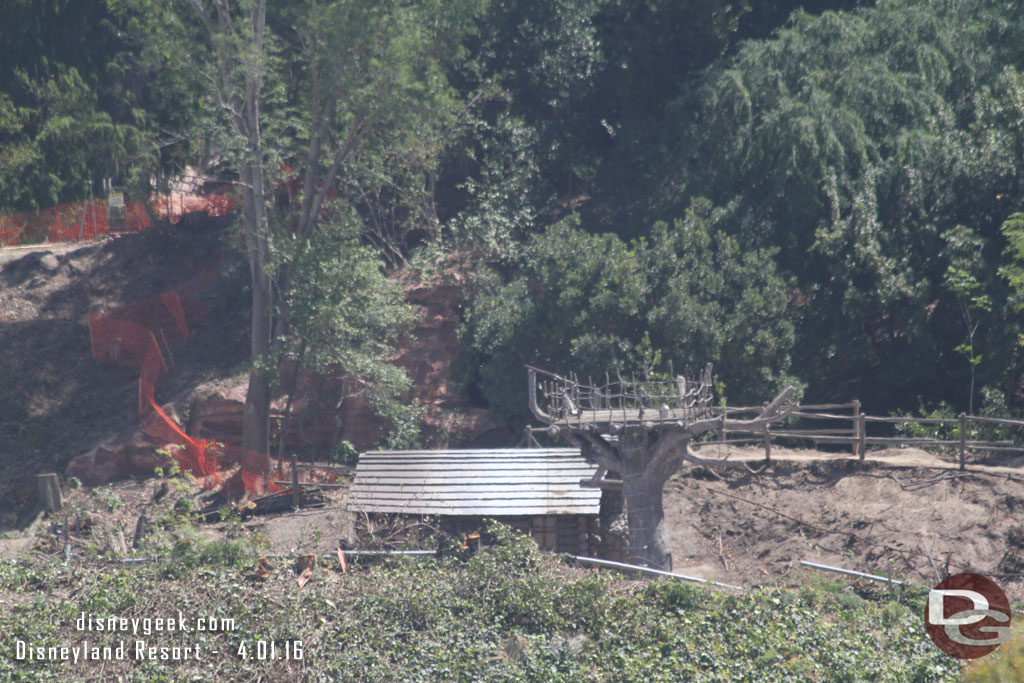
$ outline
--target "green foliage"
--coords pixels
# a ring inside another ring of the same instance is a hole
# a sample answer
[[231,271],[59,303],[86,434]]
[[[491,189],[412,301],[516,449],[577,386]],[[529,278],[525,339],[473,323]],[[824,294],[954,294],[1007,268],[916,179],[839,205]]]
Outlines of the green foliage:
[[479,125],[488,129],[477,133],[481,136],[481,168],[477,174],[464,180],[459,189],[466,194],[466,206],[445,225],[445,246],[454,251],[472,254],[480,260],[493,259],[513,261],[519,256],[525,240],[535,229],[540,215],[545,208],[550,208],[550,197],[538,184],[539,162],[534,148],[537,144],[537,132],[520,120],[501,115],[493,126]]
[[[76,634],[74,622],[81,610],[100,616],[175,616],[180,609],[187,621],[203,615],[235,620],[233,629],[222,633],[189,633],[190,644],[202,643],[206,657],[195,666],[224,665],[220,676],[232,681],[255,676],[336,680],[358,670],[360,678],[379,680],[697,680],[955,680],[960,665],[930,644],[922,626],[923,600],[888,596],[861,598],[847,584],[811,579],[795,591],[774,587],[728,595],[677,582],[655,581],[636,591],[637,584],[609,573],[569,571],[523,535],[492,525],[487,532],[496,540],[465,562],[452,558],[394,558],[370,565],[356,564],[345,574],[318,565],[309,584],[297,590],[292,571],[282,567],[260,582],[240,580],[239,567],[253,567],[255,558],[228,544],[176,548],[155,562],[116,571],[86,563],[71,567],[28,561],[0,562],[0,593],[38,596],[39,600],[20,600],[0,613],[0,627],[11,636],[51,644],[70,640]],[[296,662],[234,659],[239,642],[257,639],[301,639],[306,647],[300,671]],[[186,662],[149,663],[145,680],[203,677],[202,670]],[[0,674],[45,678],[48,663],[15,662],[11,657],[0,659]]]
[[671,361],[676,369],[697,369],[712,361],[735,401],[760,401],[787,379],[793,335],[785,286],[770,268],[771,251],[742,252],[737,242],[720,231],[708,203],[699,201],[682,220],[654,227],[651,237],[627,245],[613,235],[589,236],[568,219],[534,240],[518,263],[518,274],[504,287],[493,273],[480,275],[480,293],[463,326],[459,365],[463,380],[478,385],[492,413],[514,422],[525,419],[525,383],[511,379],[524,376],[526,364],[598,379],[606,372],[649,372],[655,365]]
[[1007,242],[1005,252],[1010,262],[1000,268],[1000,274],[1007,279],[1016,294],[1012,304],[1017,311],[1024,309],[1024,213],[1017,212],[1011,215],[1001,226],[1001,230]]
[[[725,213],[722,224],[745,248],[772,247],[781,272],[792,281],[801,305],[796,348],[812,399],[867,391],[893,406],[913,400],[913,392],[944,396],[950,372],[946,358],[956,348],[957,295],[944,286],[949,261],[942,235],[958,225],[972,225],[983,241],[995,237],[1002,215],[1019,200],[1020,132],[1013,120],[1021,110],[1020,75],[1010,67],[1018,55],[1020,17],[997,1],[963,4],[896,1],[850,13],[799,14],[772,38],[743,44],[733,56],[718,61],[671,105],[673,116],[659,138],[666,152],[648,155],[651,192],[619,229],[635,235],[652,216],[674,216],[695,196],[706,196]],[[985,355],[1009,359],[1015,330],[996,330],[981,339]],[[981,267],[979,296],[988,296],[995,309],[1006,298],[990,267]],[[1012,379],[978,370],[980,381],[1019,384],[1019,370],[1014,363]],[[990,265],[996,253],[986,245],[981,260]],[[955,369],[963,377],[969,367]]]
[[164,567],[167,577],[182,577],[199,568],[209,569],[232,568],[239,568],[252,565],[256,559],[256,548],[246,539],[204,540],[197,534],[183,534],[172,547]]
[[103,507],[106,511],[111,512],[124,508],[124,504],[116,493],[109,487],[102,486],[94,489],[91,494],[94,501],[99,505]]
[[[149,42],[138,41],[135,31],[142,4],[153,28],[171,29],[164,6],[137,0],[85,0],[78,2],[5,3],[0,10],[0,25],[6,27],[0,45],[0,61],[6,65],[0,77],[0,213],[48,207],[58,203],[88,197],[90,180],[99,188],[101,179],[111,177],[121,184],[144,178],[144,193],[149,194],[152,174],[165,167],[188,146],[167,138],[166,129],[189,118],[196,98],[181,84],[187,80],[173,67],[182,61],[169,56],[157,63],[149,44],[163,42],[154,30]],[[39,239],[39,235],[29,235],[24,239]]]
[[357,463],[359,453],[352,443],[347,440],[341,440],[336,445],[332,451],[331,456],[331,461],[341,464],[353,466]]
[[910,423],[896,425],[897,432],[903,435],[914,438],[928,438],[949,441],[959,441],[960,431],[959,426],[956,422],[957,414],[948,403],[943,402],[930,409],[920,406],[917,416],[923,418],[949,420],[949,424],[932,424]]
[[969,229],[963,226],[957,226],[943,235],[949,251],[953,253],[942,284],[956,296],[958,306],[965,330],[965,341],[956,347],[954,351],[964,356],[970,365],[970,385],[968,399],[968,414],[973,414],[974,398],[975,373],[977,366],[981,364],[983,356],[975,353],[975,337],[981,322],[982,314],[991,312],[993,307],[991,298],[983,292],[982,285],[973,271],[981,259],[982,241]]
[[280,314],[288,317],[289,338],[279,340],[271,367],[277,367],[285,352],[295,348],[298,360],[305,368],[338,380],[343,385],[341,400],[364,397],[378,414],[389,419],[393,426],[391,437],[396,443],[414,444],[418,433],[417,410],[404,399],[411,382],[404,371],[390,362],[398,340],[409,332],[414,316],[399,287],[384,276],[379,259],[372,248],[362,245],[358,238],[359,222],[351,213],[339,211],[325,219],[323,226],[306,240],[281,239],[273,242],[281,271],[287,263],[287,284],[279,299]]
[[[965,683],[980,683],[1019,680],[1024,676],[1024,638],[1020,629],[1012,629],[1010,641],[1001,645],[996,651],[984,657],[969,662],[965,668],[961,680]],[[1014,618],[1019,617],[1015,611]]]

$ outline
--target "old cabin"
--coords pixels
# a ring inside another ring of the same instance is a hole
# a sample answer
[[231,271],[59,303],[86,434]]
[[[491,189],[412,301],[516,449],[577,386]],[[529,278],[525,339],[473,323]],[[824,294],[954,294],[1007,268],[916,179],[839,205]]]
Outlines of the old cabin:
[[577,449],[555,448],[515,448],[508,449],[406,451],[380,451],[361,454],[349,496],[348,511],[371,515],[394,514],[437,517],[443,531],[455,535],[481,529],[484,519],[492,518],[532,535],[543,550],[587,555],[595,553],[598,537],[601,490],[580,487],[580,481],[594,477],[597,467],[587,462]]

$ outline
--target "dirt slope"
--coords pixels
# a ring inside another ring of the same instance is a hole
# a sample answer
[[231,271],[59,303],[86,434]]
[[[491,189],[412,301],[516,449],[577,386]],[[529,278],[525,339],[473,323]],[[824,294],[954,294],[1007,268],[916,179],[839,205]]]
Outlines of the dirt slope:
[[[31,476],[42,471],[60,471],[71,458],[92,448],[99,440],[118,432],[130,433],[137,425],[138,370],[99,364],[91,358],[87,319],[90,308],[111,306],[155,295],[196,274],[222,250],[225,221],[205,218],[185,220],[175,225],[159,225],[146,232],[77,247],[0,250],[0,529],[10,526],[32,498]],[[226,299],[224,310],[201,324],[192,342],[174,349],[179,366],[157,387],[162,401],[181,393],[205,376],[226,374],[245,353],[244,324],[240,324],[243,308]]]
[[[960,473],[954,464],[915,449],[889,450],[860,463],[848,456],[772,449],[777,461],[757,474],[736,471],[717,478],[700,469],[683,472],[670,482],[665,498],[668,539],[676,571],[730,583],[749,584],[772,583],[800,570],[800,559],[867,572],[887,573],[921,585],[935,585],[935,572],[928,557],[929,551],[940,574],[973,571],[996,578],[1013,601],[1024,601],[1024,467],[972,465],[966,473]],[[761,457],[750,450],[746,457]]]

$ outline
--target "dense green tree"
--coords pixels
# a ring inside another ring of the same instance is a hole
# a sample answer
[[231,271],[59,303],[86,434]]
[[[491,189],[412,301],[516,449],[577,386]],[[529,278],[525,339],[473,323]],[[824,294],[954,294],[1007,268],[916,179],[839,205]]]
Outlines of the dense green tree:
[[[208,128],[222,152],[222,163],[239,184],[243,200],[243,225],[252,282],[251,329],[251,369],[243,425],[243,445],[260,452],[268,449],[271,374],[267,371],[277,346],[294,340],[288,292],[304,279],[293,268],[310,264],[303,258],[272,260],[276,242],[309,242],[319,229],[333,195],[340,211],[369,186],[365,182],[398,157],[406,162],[436,157],[444,131],[456,118],[460,103],[446,79],[452,61],[457,59],[462,37],[473,28],[480,7],[475,3],[347,1],[295,3],[269,11],[265,0],[236,5],[228,0],[190,0],[189,8],[201,28],[202,41],[189,47],[208,82]],[[274,187],[283,182],[290,195],[283,209],[275,202]],[[366,311],[347,311],[349,323],[357,324]],[[303,255],[304,250],[280,247],[276,253]],[[321,286],[332,286],[320,277]]]
[[88,196],[90,179],[99,190],[100,179],[111,178],[119,184],[138,184],[148,194],[151,179],[162,170],[182,169],[192,148],[181,131],[196,113],[197,91],[194,75],[181,68],[183,44],[173,45],[162,33],[176,34],[170,4],[132,0],[100,0],[29,2],[18,0],[0,5],[0,128],[0,211],[36,209]]
[[515,424],[526,420],[525,364],[560,372],[603,378],[605,372],[642,373],[666,371],[669,362],[679,371],[698,372],[708,361],[716,365],[716,375],[732,400],[758,402],[785,382],[789,368],[793,331],[786,288],[774,271],[770,250],[741,251],[737,242],[722,232],[707,201],[700,201],[680,220],[655,226],[650,237],[628,244],[612,235],[589,235],[568,219],[534,240],[522,256],[516,276],[503,287],[495,274],[482,274],[481,291],[463,329],[460,373],[464,380],[477,386],[494,414]]
[[994,237],[1007,209],[1020,199],[1020,134],[1010,112],[1019,111],[1019,77],[1005,66],[1020,59],[1022,9],[1002,3],[889,2],[856,12],[798,16],[771,39],[745,43],[735,56],[713,66],[695,87],[674,102],[675,121],[662,139],[667,153],[651,166],[659,184],[646,203],[651,214],[675,212],[693,196],[706,196],[726,211],[725,226],[745,247],[777,246],[779,267],[793,276],[802,300],[797,349],[812,398],[872,395],[881,409],[916,400],[916,395],[947,396],[952,370],[951,351],[959,342],[955,297],[942,284],[949,263],[941,234],[958,224],[973,225],[982,237]]
[[[279,307],[287,309],[290,343],[278,343],[271,348],[272,367],[279,368],[286,357],[293,355],[296,365],[333,379],[342,387],[337,400],[365,399],[378,414],[392,419],[392,431],[388,438],[389,445],[411,445],[418,436],[417,411],[407,409],[402,400],[411,383],[404,370],[389,362],[400,337],[409,332],[414,317],[400,287],[385,277],[378,252],[361,242],[362,221],[351,208],[335,207],[308,240],[281,242],[282,251],[273,253],[272,264],[287,263],[291,274],[288,289],[280,294]],[[279,378],[290,395],[295,389],[289,378]]]

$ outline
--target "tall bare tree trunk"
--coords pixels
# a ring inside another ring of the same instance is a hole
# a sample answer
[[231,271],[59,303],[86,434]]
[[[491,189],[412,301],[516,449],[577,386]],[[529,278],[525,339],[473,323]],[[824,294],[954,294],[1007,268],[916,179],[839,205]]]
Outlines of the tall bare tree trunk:
[[262,200],[262,169],[254,164],[248,166],[243,174],[245,184],[249,186],[245,191],[246,235],[247,252],[251,275],[251,294],[250,357],[251,366],[243,420],[243,447],[252,451],[269,452],[269,419],[271,396],[271,389],[266,367],[270,351],[272,320],[271,316],[272,298],[270,277],[267,273],[267,247],[266,222]]
[[265,28],[265,0],[258,0],[251,8],[249,18],[255,59],[246,64],[245,79],[244,109],[238,128],[247,138],[247,157],[242,167],[244,204],[246,223],[246,245],[252,284],[250,358],[252,364],[243,416],[243,448],[264,453],[269,452],[269,421],[271,397],[271,388],[266,366],[269,360],[272,334],[272,298],[271,281],[268,272],[268,226],[264,196],[264,180],[260,112],[260,93],[263,77],[263,47]]

